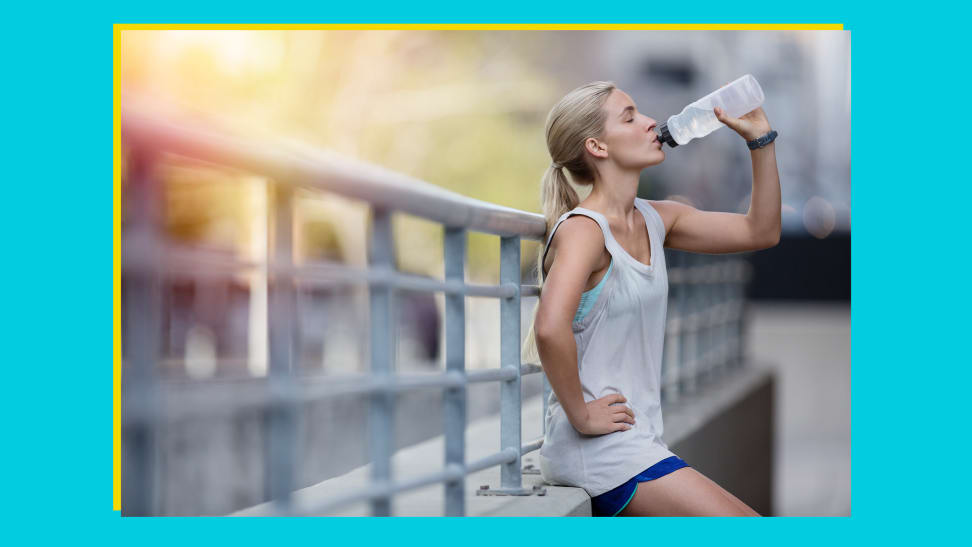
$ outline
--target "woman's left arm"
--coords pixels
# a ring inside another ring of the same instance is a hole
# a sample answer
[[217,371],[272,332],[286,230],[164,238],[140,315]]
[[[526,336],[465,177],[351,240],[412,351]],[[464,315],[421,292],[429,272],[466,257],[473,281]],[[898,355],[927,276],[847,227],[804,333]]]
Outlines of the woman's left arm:
[[[753,182],[750,207],[746,214],[701,211],[691,206],[672,201],[653,202],[672,220],[666,236],[665,247],[703,253],[730,253],[764,249],[776,245],[779,241],[781,229],[781,192],[775,153],[775,142],[751,151]],[[739,118],[728,117],[721,109],[715,108],[715,114],[720,121],[735,131],[747,141],[753,140],[768,133],[771,128],[765,113],[759,108]]]

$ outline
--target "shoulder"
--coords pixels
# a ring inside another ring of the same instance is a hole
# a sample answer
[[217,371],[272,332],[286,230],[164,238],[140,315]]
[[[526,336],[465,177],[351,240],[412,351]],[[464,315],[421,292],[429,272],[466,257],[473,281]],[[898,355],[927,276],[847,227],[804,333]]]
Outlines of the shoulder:
[[585,249],[590,247],[597,251],[604,246],[604,237],[599,225],[593,218],[579,214],[575,214],[564,220],[556,231],[551,242],[551,248],[564,247],[565,242],[570,241],[570,248],[579,247]]
[[696,209],[691,206],[678,201],[668,200],[648,200],[636,198],[639,201],[650,206],[656,211],[663,222],[666,234],[669,232],[679,216]]
[[571,216],[564,220],[554,232],[544,266],[544,270],[549,270],[555,260],[571,262],[585,267],[590,266],[592,272],[599,263],[605,251],[605,243],[604,236],[598,223],[588,216],[578,214]]

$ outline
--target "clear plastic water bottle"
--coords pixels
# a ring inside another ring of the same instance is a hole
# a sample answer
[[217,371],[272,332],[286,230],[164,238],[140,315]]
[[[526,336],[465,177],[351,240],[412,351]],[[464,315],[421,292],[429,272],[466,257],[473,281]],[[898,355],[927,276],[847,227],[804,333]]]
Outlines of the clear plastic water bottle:
[[759,84],[752,75],[747,74],[726,85],[687,106],[679,114],[669,117],[665,123],[660,124],[655,128],[661,142],[672,147],[685,144],[694,139],[703,137],[724,125],[717,118],[714,113],[714,107],[721,107],[729,117],[739,117],[756,109],[763,103],[765,96]]

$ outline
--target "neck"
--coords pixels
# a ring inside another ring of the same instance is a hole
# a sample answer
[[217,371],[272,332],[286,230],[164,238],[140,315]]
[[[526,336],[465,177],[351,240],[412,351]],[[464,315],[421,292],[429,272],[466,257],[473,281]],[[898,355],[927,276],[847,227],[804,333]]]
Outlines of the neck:
[[601,172],[595,181],[593,189],[586,199],[583,206],[600,212],[609,218],[625,219],[632,213],[634,200],[637,194],[640,171],[621,171],[612,169],[607,172]]

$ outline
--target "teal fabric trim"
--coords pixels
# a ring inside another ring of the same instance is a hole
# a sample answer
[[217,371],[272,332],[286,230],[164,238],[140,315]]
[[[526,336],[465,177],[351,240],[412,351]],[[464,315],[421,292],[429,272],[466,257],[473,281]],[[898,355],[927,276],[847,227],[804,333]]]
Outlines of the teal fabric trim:
[[598,284],[590,290],[582,293],[578,309],[573,320],[575,322],[582,320],[592,308],[600,293],[613,267],[613,257],[607,271]]
[[631,495],[625,503],[618,510],[613,516],[617,516],[618,515],[623,511],[633,498],[637,490],[638,486],[641,483],[636,483],[635,485],[635,489],[633,490]]

